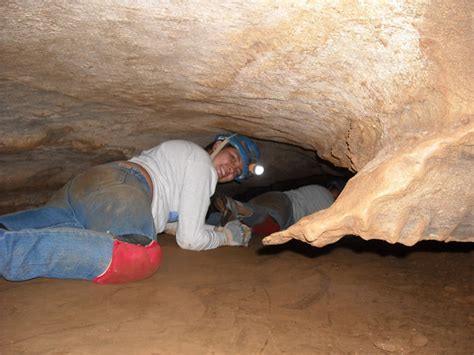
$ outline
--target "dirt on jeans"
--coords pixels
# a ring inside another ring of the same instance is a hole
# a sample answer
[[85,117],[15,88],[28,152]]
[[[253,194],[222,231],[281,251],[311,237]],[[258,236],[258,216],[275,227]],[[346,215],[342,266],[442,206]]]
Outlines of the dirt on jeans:
[[320,249],[295,241],[279,246],[263,248],[258,240],[253,240],[249,248],[225,247],[203,252],[180,250],[172,236],[160,236],[164,257],[161,269],[152,277],[143,281],[122,285],[99,286],[87,281],[40,279],[23,282],[9,282],[0,278],[0,354],[38,353],[79,354],[383,354],[391,353],[406,354],[472,354],[474,350],[473,244],[424,242],[410,248],[373,241],[367,242],[355,237],[348,237],[333,245]]

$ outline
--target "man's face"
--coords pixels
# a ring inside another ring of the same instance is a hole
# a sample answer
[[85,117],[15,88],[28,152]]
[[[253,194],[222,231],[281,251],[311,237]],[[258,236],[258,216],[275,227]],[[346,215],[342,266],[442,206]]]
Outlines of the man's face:
[[[219,152],[213,160],[213,164],[217,172],[218,176],[218,182],[221,183],[230,182],[241,174],[243,170],[243,162],[239,153],[236,149],[230,146],[227,146]],[[214,149],[216,149],[218,145],[223,142],[215,142]]]

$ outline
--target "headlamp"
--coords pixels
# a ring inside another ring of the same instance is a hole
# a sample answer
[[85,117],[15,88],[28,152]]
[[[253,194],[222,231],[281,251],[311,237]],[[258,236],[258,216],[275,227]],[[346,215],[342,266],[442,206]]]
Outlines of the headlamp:
[[257,176],[262,175],[264,171],[264,167],[262,165],[254,164],[256,163],[252,163],[250,164],[249,165],[249,170],[252,174]]

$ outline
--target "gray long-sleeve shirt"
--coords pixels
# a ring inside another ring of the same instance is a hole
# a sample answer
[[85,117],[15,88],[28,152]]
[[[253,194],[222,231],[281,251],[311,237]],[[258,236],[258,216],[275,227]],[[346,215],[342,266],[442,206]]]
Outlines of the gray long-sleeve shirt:
[[319,185],[308,185],[297,189],[284,192],[292,202],[293,216],[295,222],[304,217],[323,209],[330,207],[334,202],[334,198],[330,191],[324,187]]
[[177,140],[171,140],[152,148],[129,160],[143,166],[149,174],[152,180],[154,193],[152,203],[152,212],[157,233],[161,233],[170,221],[169,217],[174,214],[178,216],[176,239],[179,246],[184,249],[199,250],[212,249],[225,244],[226,239],[224,232],[216,231],[213,226],[206,225],[204,221],[210,202],[210,198],[214,193],[219,178],[208,153],[201,147],[189,141]]

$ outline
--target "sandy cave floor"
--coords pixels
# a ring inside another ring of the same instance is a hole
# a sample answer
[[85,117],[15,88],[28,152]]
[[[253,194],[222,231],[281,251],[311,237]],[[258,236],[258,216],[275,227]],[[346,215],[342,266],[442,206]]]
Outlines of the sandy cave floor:
[[205,252],[182,251],[171,236],[159,236],[165,255],[161,269],[152,277],[144,281],[118,286],[99,286],[86,281],[41,279],[24,282],[10,282],[0,279],[0,354],[38,353],[125,354],[344,354],[417,353],[473,354],[474,348],[474,281],[473,277],[474,243],[421,243],[410,249],[375,241],[367,242],[355,237],[344,239],[334,245],[319,249],[294,241],[281,246],[263,248],[258,240],[253,240],[249,248],[222,248]]

